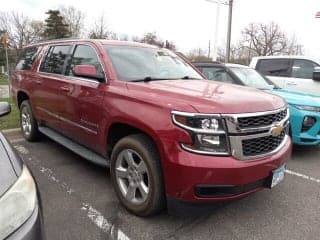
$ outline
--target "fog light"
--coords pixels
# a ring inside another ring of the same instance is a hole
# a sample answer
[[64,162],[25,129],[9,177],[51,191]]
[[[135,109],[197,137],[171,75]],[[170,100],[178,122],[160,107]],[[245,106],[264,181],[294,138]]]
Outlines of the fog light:
[[219,136],[209,135],[199,135],[201,134],[197,135],[198,141],[203,145],[220,145],[220,138]]
[[306,116],[305,118],[304,116],[303,122],[302,131],[307,131],[311,128],[313,127],[316,122],[316,118],[308,116]]

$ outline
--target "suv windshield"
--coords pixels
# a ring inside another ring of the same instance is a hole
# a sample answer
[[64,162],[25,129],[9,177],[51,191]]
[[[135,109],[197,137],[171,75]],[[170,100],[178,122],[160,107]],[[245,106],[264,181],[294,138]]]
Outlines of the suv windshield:
[[244,85],[260,89],[264,89],[264,90],[268,89],[272,89],[276,86],[269,80],[268,80],[260,74],[255,70],[250,68],[238,67],[229,67],[230,70],[242,81]]
[[138,47],[105,45],[105,49],[116,71],[118,78],[125,81],[146,81],[159,80],[182,79],[202,79],[201,75],[196,72],[189,64],[169,50],[158,48]]

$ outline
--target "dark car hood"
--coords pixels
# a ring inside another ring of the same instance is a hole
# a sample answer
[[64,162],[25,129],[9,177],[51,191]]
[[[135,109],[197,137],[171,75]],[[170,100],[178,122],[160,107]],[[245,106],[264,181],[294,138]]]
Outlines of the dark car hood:
[[244,113],[268,111],[278,109],[287,105],[281,97],[259,90],[253,88],[240,86],[232,84],[228,84],[209,80],[166,80],[164,81],[156,81],[144,83],[128,83],[128,89],[132,92],[135,97],[139,97],[154,103],[165,106],[169,106],[173,109],[181,111],[190,111],[190,106],[195,111],[203,113]]
[[[10,155],[13,153],[11,148],[7,141],[0,132],[0,197],[15,183],[18,177],[18,171],[16,170],[14,166],[19,166],[19,164],[15,163],[16,164],[13,163]],[[15,161],[20,161],[20,159],[19,159]]]

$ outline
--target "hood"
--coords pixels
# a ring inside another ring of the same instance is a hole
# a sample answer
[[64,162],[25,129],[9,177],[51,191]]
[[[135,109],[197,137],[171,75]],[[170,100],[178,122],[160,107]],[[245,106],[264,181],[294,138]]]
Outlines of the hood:
[[299,91],[295,91],[284,89],[274,89],[273,88],[272,93],[279,95],[285,99],[289,104],[298,105],[302,105],[311,106],[320,107],[320,96],[304,93]]
[[257,89],[230,84],[209,80],[160,80],[162,81],[140,82],[127,82],[128,91],[132,93],[131,95],[141,99],[148,100],[154,104],[159,104],[168,107],[169,105],[172,110],[197,112],[204,113],[245,113],[267,111],[278,109],[286,105],[285,101],[280,97]]

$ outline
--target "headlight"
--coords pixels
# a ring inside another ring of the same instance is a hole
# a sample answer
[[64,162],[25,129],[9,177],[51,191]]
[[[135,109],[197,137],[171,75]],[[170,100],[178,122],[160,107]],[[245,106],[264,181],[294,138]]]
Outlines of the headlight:
[[172,111],[172,118],[174,123],[180,127],[187,130],[190,134],[193,140],[192,144],[181,143],[181,146],[185,149],[193,152],[205,154],[220,155],[225,155],[229,154],[228,142],[225,129],[225,125],[223,121],[219,115],[204,114],[186,113],[184,112]]
[[294,105],[295,107],[301,110],[310,111],[316,112],[320,112],[320,107],[309,106],[301,105]]
[[11,188],[0,198],[0,240],[5,238],[21,226],[32,214],[35,208],[36,200],[36,187],[33,178],[28,170],[24,165],[21,175]]

